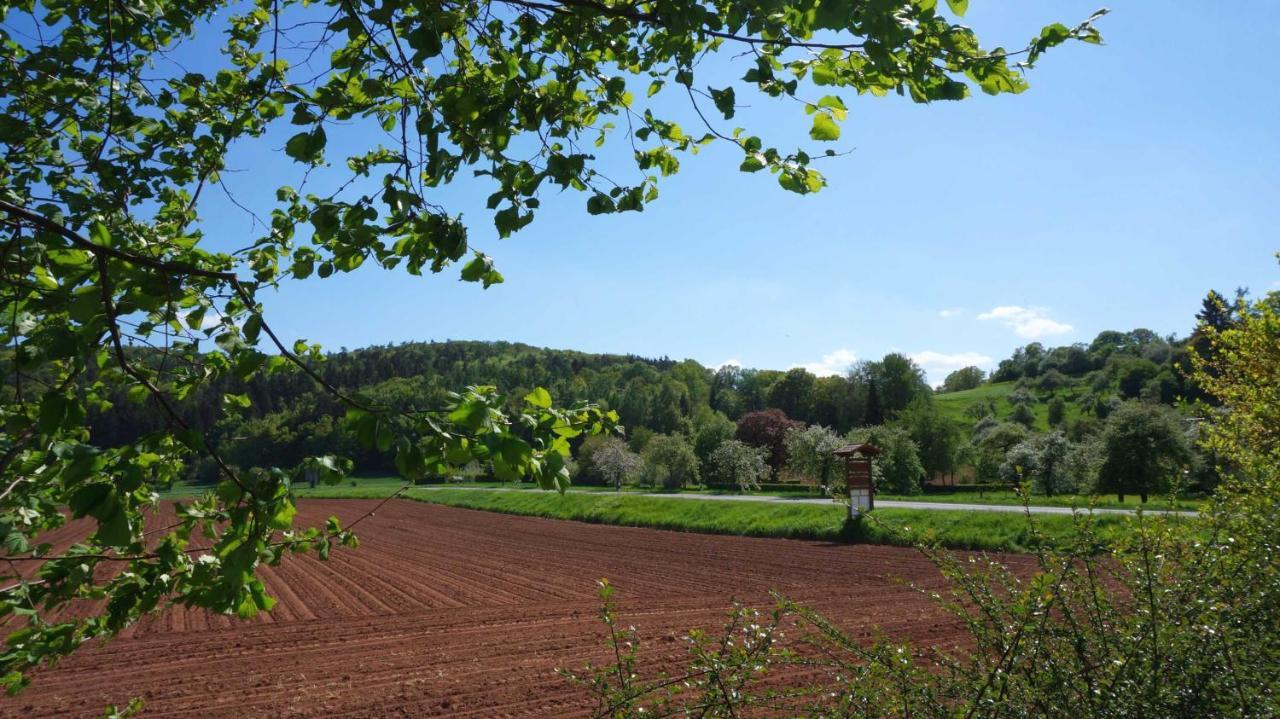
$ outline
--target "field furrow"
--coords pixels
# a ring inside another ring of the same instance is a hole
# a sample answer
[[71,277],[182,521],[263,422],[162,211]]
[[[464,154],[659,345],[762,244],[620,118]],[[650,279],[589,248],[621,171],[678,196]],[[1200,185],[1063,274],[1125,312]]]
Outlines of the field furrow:
[[[19,717],[97,716],[106,705],[143,696],[148,717],[330,716],[529,717],[582,715],[590,708],[590,698],[554,672],[606,659],[595,582],[605,576],[617,587],[620,614],[641,632],[648,666],[671,666],[687,654],[683,638],[690,628],[718,629],[733,601],[768,609],[772,589],[817,608],[858,637],[870,637],[876,628],[891,636],[943,646],[956,642],[959,629],[917,589],[938,587],[942,580],[931,564],[917,553],[899,548],[701,535],[524,518],[396,500],[360,526],[361,548],[336,551],[329,563],[298,555],[263,571],[264,582],[280,603],[271,615],[247,622],[178,607],[148,618],[109,644],[87,647],[54,668],[42,670],[22,696],[0,700],[0,715]],[[316,525],[332,514],[348,520],[365,512],[371,504],[356,500],[312,500],[301,504],[299,520]],[[64,547],[76,539],[75,527],[66,527],[49,539]]]

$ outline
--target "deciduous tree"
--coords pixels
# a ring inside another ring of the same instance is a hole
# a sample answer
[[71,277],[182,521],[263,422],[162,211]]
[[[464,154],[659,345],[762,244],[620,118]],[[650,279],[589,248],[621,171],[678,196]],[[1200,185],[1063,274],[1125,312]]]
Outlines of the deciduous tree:
[[644,463],[640,455],[632,451],[625,442],[617,438],[611,437],[605,439],[592,455],[592,463],[594,468],[607,483],[620,490],[623,485],[639,477],[644,467]]
[[812,425],[802,428],[793,428],[787,431],[785,438],[787,461],[786,469],[794,476],[806,479],[826,487],[838,468],[838,460],[833,453],[845,444],[844,440],[829,428],[817,425]]
[[759,484],[768,479],[771,470],[765,460],[766,451],[761,448],[751,446],[737,440],[730,439],[723,442],[712,453],[709,459],[709,481],[715,484],[734,487],[744,492],[759,489]]
[[813,403],[813,394],[816,378],[804,368],[792,368],[769,390],[769,405],[780,410],[789,417],[802,418],[809,416]]
[[785,435],[790,429],[802,427],[803,423],[790,419],[781,410],[769,409],[748,413],[738,420],[736,435],[737,439],[766,451],[766,458],[771,468],[776,472],[786,465]]
[[953,392],[973,389],[981,385],[985,380],[985,373],[980,367],[970,366],[949,373],[944,380],[940,392]]
[[1098,491],[1115,492],[1122,502],[1125,494],[1138,494],[1145,503],[1151,494],[1166,491],[1192,459],[1185,423],[1170,409],[1138,402],[1127,402],[1110,415],[1102,435],[1103,461],[1099,470]]
[[860,363],[854,370],[854,374],[861,377],[874,388],[884,417],[892,418],[918,397],[928,396],[931,392],[924,371],[911,358],[899,353],[889,353],[880,361]]
[[923,397],[915,400],[899,415],[898,424],[905,428],[917,446],[926,477],[932,477],[938,474],[952,472],[955,468],[955,456],[960,440],[960,429],[937,408],[934,403]]
[[[349,0],[204,0],[137,2],[45,0],[0,4],[0,145],[0,254],[6,376],[14,381],[0,421],[0,507],[13,566],[0,597],[4,611],[52,611],[78,597],[104,598],[109,614],[28,623],[0,658],[0,675],[11,689],[23,685],[26,670],[97,637],[109,636],[168,600],[247,616],[272,604],[254,570],[292,550],[354,541],[335,521],[324,529],[295,529],[288,466],[241,473],[184,416],[184,399],[213,378],[248,380],[264,372],[301,372],[349,408],[349,423],[363,444],[389,453],[409,478],[482,459],[504,479],[531,475],[548,487],[564,485],[570,437],[607,428],[612,419],[591,407],[555,410],[545,390],[528,391],[513,416],[495,390],[479,387],[459,392],[443,406],[402,413],[344,392],[318,374],[319,347],[278,334],[263,302],[282,281],[347,273],[367,264],[417,274],[449,272],[487,287],[504,280],[493,259],[472,246],[470,226],[439,190],[459,180],[485,194],[493,232],[505,238],[532,223],[545,191],[574,190],[591,214],[638,211],[657,198],[659,181],[707,143],[722,143],[738,155],[741,171],[770,174],[784,190],[810,194],[826,183],[813,165],[823,144],[838,139],[853,93],[899,93],[919,102],[965,99],[973,85],[990,94],[1022,92],[1024,73],[1047,49],[1073,39],[1098,42],[1091,20],[1073,28],[1052,24],[1017,51],[982,49],[975,34],[931,3],[801,3],[794,6],[664,1],[639,5],[593,0],[461,0],[449,3]],[[181,508],[178,526],[143,540],[142,519],[161,487],[202,456],[218,467],[220,491]],[[739,101],[781,98],[810,118],[806,147],[792,147],[731,126]],[[86,413],[121,394],[149,409],[159,429],[123,446],[102,446],[84,432]],[[94,521],[85,545],[50,555],[29,545],[36,534],[63,521],[63,507]],[[241,235],[209,235],[208,198],[216,193],[247,208],[254,228]],[[236,189],[237,158],[249,158],[280,179],[277,191],[246,196]],[[735,81],[707,80],[698,61],[718,50],[745,72]],[[161,348],[162,362],[138,362],[129,344]],[[211,548],[196,553],[189,541],[207,531]],[[239,407],[249,398],[229,391],[218,404]],[[684,116],[672,116],[670,95],[683,102]],[[600,171],[613,147],[620,163]]]
[[641,455],[644,465],[644,475],[649,478],[654,485],[669,489],[677,489],[699,482],[699,463],[692,447],[681,435],[654,435],[646,445]]
[[[881,425],[874,427],[866,427],[853,430],[848,436],[848,441],[854,443],[869,443],[880,449],[882,453],[873,460],[873,479],[876,491],[893,494],[912,495],[921,493],[925,472],[920,460],[918,448],[907,432],[899,426]],[[836,490],[841,491],[843,480],[842,473],[835,473],[834,479],[840,483]]]

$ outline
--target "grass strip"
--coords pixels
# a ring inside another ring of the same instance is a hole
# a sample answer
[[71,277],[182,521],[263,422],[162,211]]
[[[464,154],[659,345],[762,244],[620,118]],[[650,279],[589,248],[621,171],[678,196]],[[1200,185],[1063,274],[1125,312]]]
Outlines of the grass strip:
[[[544,518],[702,533],[907,546],[928,535],[942,547],[996,551],[1026,551],[1034,545],[1032,523],[1050,545],[1065,546],[1075,534],[1074,518],[1064,515],[1035,515],[1031,521],[1021,513],[974,512],[885,508],[875,510],[873,519],[847,523],[843,505],[796,505],[650,497],[632,495],[509,491],[434,490],[412,489],[406,495],[413,500],[456,507]],[[1109,545],[1131,530],[1139,520],[1132,516],[1100,515],[1093,518],[1099,539]],[[341,498],[374,498],[386,495],[382,488],[334,488],[311,491],[306,496]]]

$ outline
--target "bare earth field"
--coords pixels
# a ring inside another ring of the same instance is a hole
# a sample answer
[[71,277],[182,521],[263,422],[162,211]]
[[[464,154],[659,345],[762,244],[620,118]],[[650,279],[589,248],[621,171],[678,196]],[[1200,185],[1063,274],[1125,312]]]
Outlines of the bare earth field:
[[[854,634],[866,636],[875,625],[893,638],[909,638],[922,645],[952,643],[958,628],[904,581],[935,588],[942,579],[925,559],[909,549],[703,535],[525,518],[398,500],[360,525],[361,548],[335,551],[329,563],[297,556],[264,573],[267,586],[280,601],[273,612],[250,622],[175,608],[145,621],[110,643],[85,648],[53,669],[38,673],[31,687],[18,697],[0,699],[0,715],[18,717],[98,716],[106,705],[144,697],[147,717],[385,716],[514,717],[578,716],[590,713],[590,698],[553,671],[606,659],[595,580],[606,576],[615,586],[623,620],[637,627],[647,647],[645,657],[660,663],[680,658],[686,651],[681,637],[692,627],[718,628],[733,599],[768,609],[770,588],[818,609]],[[299,521],[318,524],[331,514],[351,521],[373,505],[363,500],[310,500],[300,504]]]

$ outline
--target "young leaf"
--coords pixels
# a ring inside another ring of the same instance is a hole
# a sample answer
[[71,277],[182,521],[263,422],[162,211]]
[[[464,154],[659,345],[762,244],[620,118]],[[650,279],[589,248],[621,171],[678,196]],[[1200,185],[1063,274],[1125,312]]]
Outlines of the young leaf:
[[814,120],[810,135],[811,138],[818,141],[833,141],[838,139],[840,135],[840,130],[838,126],[827,112],[817,112],[814,116]]

